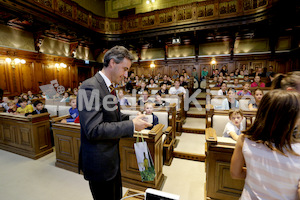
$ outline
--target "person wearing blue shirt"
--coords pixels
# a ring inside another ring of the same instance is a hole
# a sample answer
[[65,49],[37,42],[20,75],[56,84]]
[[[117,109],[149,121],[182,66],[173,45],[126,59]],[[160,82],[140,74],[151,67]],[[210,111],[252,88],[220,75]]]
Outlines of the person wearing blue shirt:
[[156,125],[159,123],[159,119],[158,118],[154,113],[153,115],[153,103],[146,103],[145,106],[145,114],[148,115],[152,115],[153,119],[152,120],[152,126],[150,127],[145,128],[149,130],[150,130]]
[[69,111],[71,118],[65,119],[62,120],[61,123],[74,122],[74,121],[79,115],[79,114],[76,103],[76,97],[70,97],[70,103],[71,109],[70,107]]

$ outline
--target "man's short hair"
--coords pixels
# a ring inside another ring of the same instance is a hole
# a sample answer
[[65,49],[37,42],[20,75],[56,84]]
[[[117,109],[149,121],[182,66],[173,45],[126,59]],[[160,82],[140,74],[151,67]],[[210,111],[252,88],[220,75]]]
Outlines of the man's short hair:
[[121,46],[115,46],[106,52],[104,56],[104,61],[103,65],[104,67],[108,67],[110,60],[112,59],[118,64],[123,61],[124,58],[126,58],[130,60],[131,62],[134,58],[133,56],[125,47]]

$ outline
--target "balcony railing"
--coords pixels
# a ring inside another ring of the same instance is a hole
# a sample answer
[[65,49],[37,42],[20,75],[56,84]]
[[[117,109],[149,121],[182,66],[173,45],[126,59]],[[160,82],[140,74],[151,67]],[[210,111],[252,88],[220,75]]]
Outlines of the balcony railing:
[[154,11],[146,13],[138,14],[132,17],[124,18],[107,18],[98,16],[80,6],[76,3],[70,0],[27,0],[30,2],[49,11],[71,20],[95,31],[106,34],[119,34],[145,30],[147,30],[159,27],[167,27],[192,23],[229,18],[253,14],[267,9],[272,6],[273,0],[211,0],[193,3]]

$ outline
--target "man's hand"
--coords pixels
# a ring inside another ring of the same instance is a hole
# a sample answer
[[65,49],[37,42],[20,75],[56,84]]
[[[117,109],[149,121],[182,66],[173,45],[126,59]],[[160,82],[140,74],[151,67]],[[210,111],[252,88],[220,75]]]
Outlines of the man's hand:
[[146,116],[144,115],[138,115],[137,117],[132,120],[134,124],[135,129],[136,131],[140,131],[148,127],[152,126],[152,124],[147,122],[141,119]]

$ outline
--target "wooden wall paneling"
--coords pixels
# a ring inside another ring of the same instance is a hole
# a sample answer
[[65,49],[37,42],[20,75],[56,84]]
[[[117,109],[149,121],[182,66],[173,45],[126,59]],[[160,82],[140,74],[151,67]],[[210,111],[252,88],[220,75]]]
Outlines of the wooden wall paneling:
[[241,61],[236,61],[235,64],[235,68],[243,69],[241,68],[243,67],[241,66],[246,65],[246,69],[249,70],[249,74],[250,72],[250,65],[249,60],[243,60]]
[[59,69],[53,65],[52,67],[54,74],[54,79],[56,79],[57,80],[59,85],[60,85],[59,78],[59,70],[58,72]]
[[277,68],[278,71],[276,72],[281,73],[286,73],[287,71],[286,67],[287,68],[288,67],[287,62],[283,61],[277,61],[277,65],[278,63]]
[[147,67],[145,66],[140,69],[142,69],[139,76],[143,74],[144,74],[145,77],[148,77],[149,74],[152,75],[152,69],[151,71],[150,67]]
[[70,87],[69,80],[70,82],[69,76],[70,72],[68,67],[66,68],[59,68],[59,72],[58,70],[57,73],[58,81],[59,85],[64,86],[66,88]]
[[[236,68],[239,68],[237,67],[236,67],[235,62],[227,62],[229,63],[225,64],[227,67],[229,73],[232,72],[234,72]],[[220,71],[221,70],[224,64],[220,67]]]
[[20,66],[16,65],[15,67],[10,68],[12,81],[13,86],[15,90],[14,89],[14,93],[18,94],[22,93],[23,83],[21,75],[21,71]]
[[192,63],[190,64],[184,65],[183,68],[184,69],[186,70],[188,76],[192,76],[191,75],[193,71],[194,65],[194,63]]
[[25,62],[27,63],[18,65],[19,73],[19,82],[21,90],[20,92],[25,92],[29,91],[29,90],[33,92],[33,93],[36,92],[34,86],[36,82],[35,79],[35,75],[32,62]]
[[161,73],[163,77],[165,74],[169,75],[169,66],[167,65],[162,65],[161,68],[162,72]]
[[175,74],[175,72],[177,69],[180,75],[181,71],[179,65],[172,65],[174,64],[170,65],[171,69],[171,75],[170,73],[171,77]]
[[36,92],[39,92],[40,90],[39,86],[44,85],[45,85],[45,76],[43,66],[41,62],[34,61],[33,64],[34,62],[34,71],[35,81],[34,85],[35,83],[35,88]]
[[72,70],[72,66],[71,65],[67,67],[69,72],[68,75],[69,80],[68,83],[68,87],[74,88],[72,86],[73,79],[72,74],[71,68]]
[[55,75],[54,75],[56,68],[55,69],[53,65],[53,67],[50,65],[45,63],[41,64],[43,65],[45,78],[44,84],[50,84],[51,81],[55,79]]
[[78,87],[78,78],[77,74],[78,74],[77,70],[77,66],[75,63],[75,65],[70,67],[71,80],[71,84],[70,86],[72,89],[76,87]]
[[10,92],[11,90],[9,82],[10,78],[9,80],[7,68],[8,67],[6,63],[5,62],[1,62],[0,65],[0,88],[3,89],[4,93],[4,94]]

